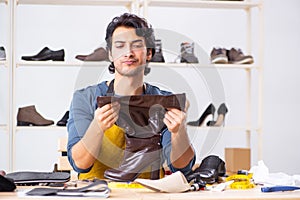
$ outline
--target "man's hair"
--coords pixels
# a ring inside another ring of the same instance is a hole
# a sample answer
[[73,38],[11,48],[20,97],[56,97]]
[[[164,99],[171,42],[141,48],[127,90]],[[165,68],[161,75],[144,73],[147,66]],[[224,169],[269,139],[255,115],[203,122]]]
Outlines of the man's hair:
[[[134,14],[126,13],[125,13],[121,15],[113,18],[111,22],[109,24],[106,30],[106,36],[105,38],[107,51],[111,51],[112,45],[112,36],[115,29],[121,26],[129,27],[137,29],[136,30],[136,34],[141,37],[144,37],[147,49],[147,52],[152,50],[152,58],[155,53],[155,39],[154,32],[150,24],[147,23],[146,19],[140,17]],[[115,67],[110,65],[109,68],[110,73],[114,73],[115,71]]]

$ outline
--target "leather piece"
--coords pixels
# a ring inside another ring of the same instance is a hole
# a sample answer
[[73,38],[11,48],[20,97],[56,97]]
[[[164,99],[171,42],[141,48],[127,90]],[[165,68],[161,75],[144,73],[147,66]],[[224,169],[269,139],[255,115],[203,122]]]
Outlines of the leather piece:
[[184,93],[183,94],[161,95],[138,95],[117,97],[115,96],[101,96],[97,97],[97,103],[99,108],[109,103],[115,102],[115,101],[119,102],[121,106],[118,119],[116,124],[125,130],[126,134],[137,137],[150,137],[159,133],[164,126],[163,119],[167,108],[176,108],[180,110],[184,110],[185,106],[186,97]]
[[17,172],[14,172],[6,174],[5,177],[13,180],[15,184],[20,185],[26,184],[28,185],[32,185],[42,183],[62,183],[66,182],[70,180],[70,174],[66,172],[43,172],[25,171],[21,171]]
[[15,190],[16,188],[16,186],[11,178],[5,177],[1,175],[0,176],[0,192],[11,192]]

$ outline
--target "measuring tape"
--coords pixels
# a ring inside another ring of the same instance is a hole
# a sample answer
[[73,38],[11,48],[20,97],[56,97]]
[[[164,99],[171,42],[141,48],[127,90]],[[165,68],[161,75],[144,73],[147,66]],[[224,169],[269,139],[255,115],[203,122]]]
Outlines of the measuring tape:
[[145,188],[145,187],[138,183],[128,182],[130,183],[124,182],[109,182],[108,185],[108,187],[112,189],[117,188]]
[[226,181],[230,181],[233,180],[234,182],[228,186],[232,189],[249,189],[254,188],[254,184],[251,181],[252,177],[252,173],[250,173],[246,175],[242,174],[240,174],[232,175],[226,178]]

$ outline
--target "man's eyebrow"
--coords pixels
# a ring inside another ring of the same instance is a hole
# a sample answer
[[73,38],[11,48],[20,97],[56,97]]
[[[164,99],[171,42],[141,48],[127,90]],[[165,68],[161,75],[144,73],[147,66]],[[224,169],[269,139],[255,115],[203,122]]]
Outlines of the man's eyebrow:
[[[142,42],[144,41],[142,39],[139,39],[131,41],[131,43]],[[127,41],[116,40],[118,41],[114,41],[114,43],[124,43]]]
[[133,40],[132,43],[139,42],[143,42],[143,40],[141,39],[136,39],[138,40]]

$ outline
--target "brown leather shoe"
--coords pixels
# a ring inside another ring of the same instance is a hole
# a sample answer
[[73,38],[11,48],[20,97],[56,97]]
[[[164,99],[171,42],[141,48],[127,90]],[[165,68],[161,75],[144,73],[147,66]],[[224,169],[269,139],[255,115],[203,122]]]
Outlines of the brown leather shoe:
[[101,47],[99,48],[98,48],[92,53],[88,55],[78,55],[74,58],[84,61],[109,61],[108,54],[106,50],[102,47]]
[[232,48],[229,50],[227,50],[227,54],[229,62],[229,63],[236,64],[252,64],[254,61],[252,56],[250,55],[244,55],[241,49]]
[[54,121],[46,119],[37,112],[35,106],[33,105],[31,106],[30,106],[19,108],[17,116],[17,126],[46,126],[54,124]]

